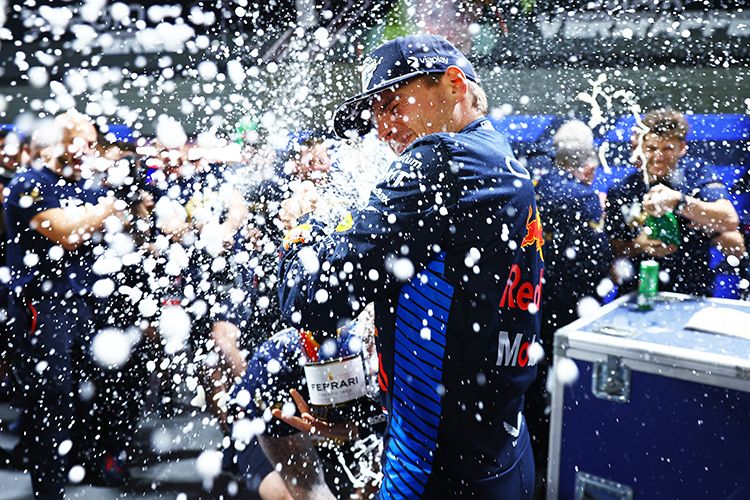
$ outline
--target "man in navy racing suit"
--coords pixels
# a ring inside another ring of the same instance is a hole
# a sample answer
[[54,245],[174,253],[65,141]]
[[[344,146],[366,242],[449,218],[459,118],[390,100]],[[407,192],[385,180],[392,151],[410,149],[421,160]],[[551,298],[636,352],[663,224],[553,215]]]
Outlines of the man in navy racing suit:
[[[530,499],[534,482],[533,459],[523,412],[524,393],[537,373],[531,346],[537,341],[540,325],[543,238],[530,175],[514,157],[507,139],[497,132],[486,117],[487,102],[470,62],[441,36],[415,35],[396,39],[379,47],[364,61],[362,93],[342,103],[334,116],[336,134],[351,138],[377,127],[378,137],[400,155],[372,193],[367,208],[351,213],[333,230],[310,218],[285,236],[280,265],[280,296],[283,312],[294,325],[318,332],[334,332],[367,304],[375,301],[381,392],[388,419],[384,448],[381,498],[433,498],[456,497]],[[317,423],[308,414],[301,418],[281,415],[287,422],[309,428]]]

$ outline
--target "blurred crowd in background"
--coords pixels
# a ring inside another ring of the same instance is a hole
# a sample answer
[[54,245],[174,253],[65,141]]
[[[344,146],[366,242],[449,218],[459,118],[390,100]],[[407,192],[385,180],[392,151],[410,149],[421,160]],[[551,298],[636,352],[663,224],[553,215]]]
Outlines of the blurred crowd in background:
[[[224,434],[232,436],[231,388],[245,373],[249,356],[275,333],[289,326],[279,313],[276,286],[279,248],[285,233],[309,212],[336,225],[354,206],[363,206],[381,175],[395,157],[371,137],[356,143],[337,140],[323,131],[303,131],[287,136],[283,145],[274,144],[254,126],[238,126],[236,136],[221,148],[204,148],[189,139],[175,148],[142,137],[137,144],[116,138],[84,115],[72,111],[59,115],[51,125],[22,136],[10,129],[0,132],[4,213],[2,220],[3,265],[0,271],[3,311],[1,380],[3,397],[24,411],[11,429],[27,438],[2,458],[8,466],[30,469],[37,491],[56,491],[73,478],[110,486],[126,483],[133,431],[144,411],[208,411]],[[616,295],[627,290],[638,272],[615,265],[624,252],[611,248],[604,223],[607,195],[589,189],[599,163],[590,127],[576,120],[561,128],[552,141],[553,149],[522,160],[534,172],[545,235],[545,316],[542,340],[548,350],[555,330]],[[546,363],[542,363],[542,374],[529,399],[530,427],[537,443],[537,476],[544,475],[547,404],[545,396]],[[748,272],[744,240],[716,241],[712,243],[737,261],[738,275]],[[63,331],[71,348],[65,356],[54,349]],[[186,396],[174,393],[181,387],[190,387],[190,407],[179,407]],[[39,349],[53,352],[53,357],[40,356]]]

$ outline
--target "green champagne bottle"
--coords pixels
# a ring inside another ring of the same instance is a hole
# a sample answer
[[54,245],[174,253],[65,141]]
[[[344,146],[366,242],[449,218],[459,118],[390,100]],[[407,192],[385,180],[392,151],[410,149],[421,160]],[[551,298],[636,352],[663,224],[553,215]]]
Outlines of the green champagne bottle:
[[646,222],[647,227],[651,229],[650,239],[662,241],[664,244],[680,246],[682,239],[679,224],[674,213],[670,212],[658,218],[648,214]]

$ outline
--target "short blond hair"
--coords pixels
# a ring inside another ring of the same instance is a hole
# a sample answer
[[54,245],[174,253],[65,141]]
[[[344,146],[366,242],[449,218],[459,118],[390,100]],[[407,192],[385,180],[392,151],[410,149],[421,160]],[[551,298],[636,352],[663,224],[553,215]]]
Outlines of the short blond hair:
[[[488,111],[488,99],[486,93],[480,85],[473,81],[467,78],[469,92],[472,97],[472,108],[484,115],[486,115]],[[433,74],[426,74],[418,76],[417,78],[421,78],[428,86],[433,86],[438,84],[443,73],[435,73]]]
[[469,87],[469,91],[473,97],[472,107],[478,111],[483,115],[486,115],[488,111],[488,99],[485,91],[480,85],[473,81],[469,80],[468,83]]

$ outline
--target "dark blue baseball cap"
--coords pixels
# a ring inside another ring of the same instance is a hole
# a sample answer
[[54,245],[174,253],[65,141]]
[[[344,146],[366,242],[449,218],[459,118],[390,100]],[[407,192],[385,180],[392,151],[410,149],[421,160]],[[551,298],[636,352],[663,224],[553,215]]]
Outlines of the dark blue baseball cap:
[[364,135],[372,129],[373,125],[369,111],[371,97],[375,94],[416,76],[432,73],[444,73],[451,65],[461,69],[469,80],[479,82],[472,65],[464,55],[442,36],[422,34],[400,37],[385,43],[375,50],[366,58],[361,67],[363,92],[344,101],[335,111],[333,120],[335,134],[343,139]]

